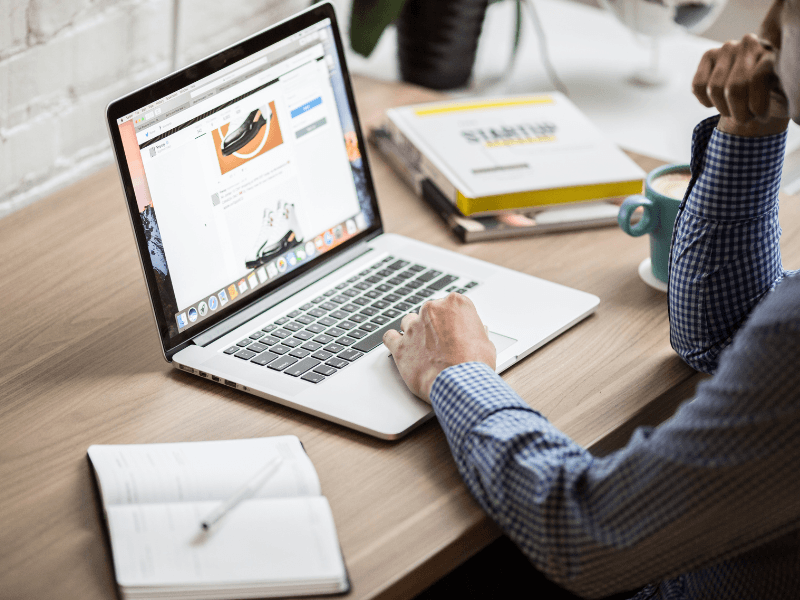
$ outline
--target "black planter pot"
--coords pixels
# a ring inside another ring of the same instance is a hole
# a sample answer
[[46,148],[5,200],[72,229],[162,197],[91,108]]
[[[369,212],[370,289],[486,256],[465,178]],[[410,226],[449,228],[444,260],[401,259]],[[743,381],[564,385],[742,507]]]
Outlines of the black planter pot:
[[403,80],[434,89],[441,90],[463,87],[468,81],[471,74],[488,0],[408,0],[397,21],[399,67]]

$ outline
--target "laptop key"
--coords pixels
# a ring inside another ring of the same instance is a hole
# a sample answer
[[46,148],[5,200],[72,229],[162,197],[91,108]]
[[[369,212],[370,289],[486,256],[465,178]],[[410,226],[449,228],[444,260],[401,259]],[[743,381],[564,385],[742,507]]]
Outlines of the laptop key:
[[308,381],[315,384],[321,382],[326,378],[321,374],[311,371],[305,374],[300,378],[303,380]]
[[345,332],[346,331],[337,327],[332,327],[326,331],[326,334],[335,338],[340,336],[344,334]]
[[342,310],[338,310],[331,312],[329,316],[334,319],[343,319],[347,317],[347,313]]
[[333,356],[332,354],[328,352],[323,350],[319,350],[319,351],[313,353],[311,356],[315,358],[323,361],[327,360]]
[[336,292],[336,290],[334,288],[323,293],[323,296],[328,297],[329,297],[335,294]]
[[296,318],[296,322],[300,323],[304,325],[307,325],[313,322],[314,322],[314,317],[307,314],[306,315],[302,315]]
[[368,333],[360,329],[355,329],[353,330],[348,332],[348,336],[352,338],[359,339],[364,338],[367,334]]
[[310,351],[313,352],[321,348],[322,344],[318,342],[312,340],[305,343],[301,345],[301,347]]
[[401,278],[397,277],[390,278],[392,279],[387,280],[387,283],[394,285],[399,285],[403,283],[405,281]]
[[406,302],[400,302],[395,305],[395,309],[400,311],[403,312],[408,312],[412,307],[412,305]]
[[371,291],[365,293],[364,296],[371,299],[375,299],[379,298],[382,294],[376,290],[369,290]]
[[314,340],[322,344],[326,344],[333,341],[335,339],[331,336],[326,334],[320,334],[314,338]]
[[336,340],[336,344],[338,344],[342,346],[348,346],[354,343],[356,340],[355,338],[348,336],[342,336]]
[[425,301],[425,297],[420,296],[415,294],[415,295],[409,297],[405,299],[405,302],[412,304],[419,304]]
[[273,331],[271,335],[275,337],[283,339],[284,338],[291,336],[291,332],[284,329],[279,329],[274,331]]
[[426,267],[423,266],[418,264],[416,264],[409,267],[410,272],[411,271],[418,272],[425,270]]
[[283,324],[288,322],[290,319],[291,318],[285,316],[276,320],[275,323],[277,325],[283,325]]
[[318,324],[328,327],[335,325],[337,323],[337,319],[330,316],[326,316],[321,319],[319,319]]
[[360,327],[360,329],[364,330],[369,332],[374,331],[380,327],[374,323],[368,322],[367,323],[363,323]]
[[270,348],[270,352],[271,352],[282,355],[287,353],[289,352],[291,348],[282,344],[278,344]]
[[318,308],[315,308],[309,311],[308,310],[308,315],[319,318],[319,317],[323,317],[326,313],[326,311],[322,309]]
[[[246,349],[243,349],[234,354],[235,357],[245,360],[248,360],[256,356],[257,353]],[[344,347],[340,347],[340,349],[342,348]]]
[[418,280],[413,280],[415,281],[409,281],[405,283],[405,287],[411,288],[413,289],[417,289],[423,286],[425,284],[424,283]]
[[307,303],[301,306],[300,307],[301,310],[306,311],[312,308],[313,307],[312,303]]
[[337,356],[352,362],[363,356],[363,354],[351,348],[348,348],[338,354]]
[[299,331],[295,333],[294,338],[304,341],[310,340],[314,335],[316,332],[309,331],[305,330],[301,331]]
[[382,310],[386,308],[391,304],[383,300],[379,300],[370,305],[374,308]]
[[297,377],[303,374],[307,371],[320,364],[319,360],[312,358],[306,358],[284,370],[284,373],[292,376]]
[[276,329],[277,329],[278,326],[273,323],[268,325],[261,329],[266,333],[268,333]]
[[249,344],[253,342],[253,340],[249,338],[244,339],[237,342],[237,346],[241,347],[245,347],[249,345]]
[[378,324],[378,325],[382,325],[390,321],[391,319],[387,316],[381,315],[377,315],[371,319],[372,322]]
[[341,283],[336,285],[335,287],[337,290],[341,290],[346,288],[348,284],[346,283],[348,282],[343,282]]
[[401,299],[399,295],[392,293],[383,297],[384,301],[392,303],[397,301]]
[[474,287],[478,285],[478,283],[474,281],[472,281],[468,283],[463,287],[470,288]]
[[267,351],[261,353],[250,361],[251,362],[258,365],[263,366],[268,364],[279,357],[280,355]]
[[234,354],[240,350],[240,346],[234,346],[227,348],[224,352],[224,353],[229,355]]
[[352,298],[359,295],[360,291],[356,289],[351,288],[344,291],[343,294],[351,298]]
[[265,335],[265,332],[260,331],[256,331],[258,332],[255,332],[249,336],[251,339],[256,340]]
[[401,312],[395,309],[389,309],[385,311],[384,311],[383,315],[390,318],[394,318],[398,316],[400,316]]
[[419,276],[418,280],[425,282],[430,281],[442,274],[441,271],[434,270],[430,270],[425,273]]
[[349,363],[348,361],[334,357],[327,360],[325,364],[340,369],[346,367]]
[[298,359],[287,355],[288,356],[282,356],[268,364],[267,367],[277,371],[281,371],[294,364],[298,362]]
[[397,270],[402,268],[409,264],[409,262],[407,261],[402,260],[398,260],[390,265],[386,268],[393,270]]
[[369,283],[365,282],[360,282],[354,285],[354,287],[360,290],[366,290],[370,288],[371,287]]
[[435,293],[433,290],[425,289],[420,289],[416,291],[415,295],[418,296],[429,297]]
[[293,338],[288,338],[282,341],[282,345],[292,348],[299,346],[302,344],[302,340],[292,337]]
[[351,315],[349,316],[349,320],[358,323],[364,322],[368,318],[366,315],[360,314],[354,314],[356,315]]
[[321,309],[322,308],[328,311],[337,309],[338,307],[337,305],[331,302],[327,301],[319,305]]
[[377,308],[371,307],[366,307],[359,312],[362,314],[368,316],[373,316],[379,312]]
[[320,333],[322,333],[326,328],[327,327],[323,325],[318,323],[313,323],[306,328],[306,330],[315,334]]
[[284,329],[294,332],[298,331],[303,328],[303,324],[302,324],[295,322],[291,322],[284,325]]
[[319,296],[315,298],[312,301],[313,304],[318,304],[324,301],[324,297],[323,296]]
[[455,289],[456,293],[462,294],[464,294],[468,291],[467,288],[460,288],[456,290]]
[[280,339],[276,337],[269,335],[264,337],[259,340],[259,343],[269,346],[273,345],[281,341],[280,340]]
[[357,324],[349,320],[345,320],[338,323],[337,327],[341,329],[348,330],[354,328]]
[[452,283],[458,279],[458,277],[453,275],[447,275],[442,277],[431,284],[427,288],[436,291],[440,290],[444,288]]
[[299,310],[294,310],[289,313],[286,315],[290,318],[295,318],[301,314],[301,311]]
[[336,303],[339,304],[343,304],[349,301],[348,297],[341,294],[331,298],[331,301]]
[[351,348],[364,352],[368,352],[382,343],[382,339],[385,332],[390,329],[400,330],[400,324],[403,318],[402,316],[373,331],[371,334],[352,345]]
[[303,358],[307,357],[311,352],[301,347],[294,349],[288,353],[289,355],[298,358]]
[[267,349],[267,346],[263,344],[257,342],[252,344],[247,347],[247,350],[249,350],[256,353],[259,353]]
[[[335,354],[343,350],[345,347],[336,343],[331,343],[324,347],[324,350],[333,354]],[[246,350],[241,351],[246,353]]]
[[323,364],[321,364],[313,369],[313,372],[321,374],[327,376],[331,375],[337,372],[337,369],[333,367]]

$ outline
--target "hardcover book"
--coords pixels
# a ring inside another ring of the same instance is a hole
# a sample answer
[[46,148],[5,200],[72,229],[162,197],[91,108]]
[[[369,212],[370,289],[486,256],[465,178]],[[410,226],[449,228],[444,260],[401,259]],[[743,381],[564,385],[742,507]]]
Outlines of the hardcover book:
[[404,162],[430,180],[464,216],[483,215],[561,204],[622,196],[641,192],[645,172],[603,135],[563,94],[554,92],[533,96],[512,96],[504,98],[439,102],[388,109],[385,130]]

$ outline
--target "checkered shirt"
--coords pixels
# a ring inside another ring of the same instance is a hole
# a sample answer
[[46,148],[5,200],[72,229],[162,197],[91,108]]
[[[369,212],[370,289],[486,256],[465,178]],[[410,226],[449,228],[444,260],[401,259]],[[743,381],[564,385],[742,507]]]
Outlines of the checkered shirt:
[[778,246],[777,200],[784,135],[749,140],[715,131],[716,119],[699,124],[693,143],[693,182],[677,221],[670,280],[670,305],[673,345],[692,365],[715,373],[673,417],[658,427],[637,429],[625,447],[605,457],[597,457],[573,442],[524,401],[485,364],[467,363],[445,369],[435,380],[431,393],[432,403],[462,477],[479,504],[544,574],[577,594],[593,599],[628,589],[636,599],[797,599],[800,593],[800,279],[782,270]]

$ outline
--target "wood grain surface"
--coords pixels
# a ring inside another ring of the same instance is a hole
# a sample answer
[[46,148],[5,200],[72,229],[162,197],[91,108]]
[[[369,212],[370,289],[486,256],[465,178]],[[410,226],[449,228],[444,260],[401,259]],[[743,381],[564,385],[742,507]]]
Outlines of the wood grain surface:
[[[496,538],[498,529],[485,517],[460,480],[439,425],[432,420],[398,442],[381,441],[172,369],[162,358],[116,170],[108,169],[0,221],[0,280],[3,289],[0,364],[0,595],[4,598],[114,598],[116,594],[110,553],[86,450],[89,445],[207,440],[295,434],[302,440],[319,473],[323,491],[330,501],[353,586],[348,598],[409,598]],[[461,246],[437,218],[374,153],[369,154],[386,229],[595,294],[602,299],[597,313],[506,372],[504,377],[522,397],[580,443],[607,452],[623,444],[637,422],[656,424],[690,394],[698,378],[669,347],[666,296],[642,283],[636,268],[649,251],[647,238],[630,238],[615,227]],[[379,123],[386,107],[439,97],[410,85],[355,81],[363,127]],[[795,198],[782,205],[786,264],[800,256],[800,216]],[[659,163],[640,155],[634,158],[648,170]]]

